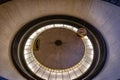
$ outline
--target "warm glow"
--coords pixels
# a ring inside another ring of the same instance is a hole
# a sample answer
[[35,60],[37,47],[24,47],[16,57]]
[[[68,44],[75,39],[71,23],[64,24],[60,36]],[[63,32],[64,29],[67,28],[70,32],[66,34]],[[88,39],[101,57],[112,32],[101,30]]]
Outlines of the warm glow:
[[28,39],[26,42],[24,49],[24,57],[27,64],[30,70],[39,77],[46,80],[72,80],[79,77],[86,72],[91,65],[93,60],[94,55],[94,51],[93,46],[90,40],[87,36],[84,36],[82,39],[84,43],[85,47],[85,53],[82,59],[79,63],[75,65],[70,68],[66,69],[58,70],[51,69],[43,65],[36,60],[33,54],[33,45],[34,41],[37,37],[39,34],[48,29],[53,28],[63,28],[71,30],[76,33],[78,29],[75,27],[69,25],[63,24],[52,24],[50,25],[45,26],[41,28],[40,28],[33,33]]

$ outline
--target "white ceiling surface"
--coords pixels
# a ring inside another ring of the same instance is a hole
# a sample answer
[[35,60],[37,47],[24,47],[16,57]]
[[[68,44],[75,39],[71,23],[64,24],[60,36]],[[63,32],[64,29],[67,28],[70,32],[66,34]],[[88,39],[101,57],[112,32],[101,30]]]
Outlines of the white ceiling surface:
[[106,64],[104,68],[100,73],[99,75],[94,78],[94,80],[118,80],[116,79],[120,78],[120,66],[119,62],[120,56],[120,48],[119,50],[120,42],[119,32],[120,30],[120,7],[118,7],[116,6],[100,0],[56,0],[13,0],[9,2],[1,5],[0,6],[0,50],[0,55],[1,53],[0,60],[0,76],[2,76],[7,78],[10,80],[25,80],[17,71],[13,65],[10,55],[11,54],[10,51],[11,42],[16,32],[26,23],[39,17],[45,16],[48,15],[62,14],[74,16],[80,18],[81,18],[95,26],[101,32],[105,39],[107,43],[108,51],[108,56]]

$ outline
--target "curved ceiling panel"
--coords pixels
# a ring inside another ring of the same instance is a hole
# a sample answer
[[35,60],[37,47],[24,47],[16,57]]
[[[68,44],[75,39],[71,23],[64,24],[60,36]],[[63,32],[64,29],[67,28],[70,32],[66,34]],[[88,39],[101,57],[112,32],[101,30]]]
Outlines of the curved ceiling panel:
[[1,55],[0,58],[0,75],[8,79],[13,80],[25,80],[17,71],[13,65],[10,55],[10,48],[13,38],[17,32],[22,26],[31,21],[37,18],[49,15],[59,15],[57,14],[65,15],[69,15],[82,19],[96,27],[102,34],[107,44],[108,52],[107,61],[104,68],[103,69],[98,76],[95,77],[94,80],[116,80],[120,78],[120,69],[118,69],[120,66],[119,62],[118,62],[120,58],[120,53],[119,55],[120,50],[119,48],[120,44],[119,40],[120,40],[119,34],[120,28],[119,29],[120,21],[120,17],[119,15],[120,7],[113,5],[101,0],[78,0],[72,1],[66,0],[62,1],[50,0],[42,1],[44,0],[13,0],[9,2],[1,5],[0,6],[0,38],[1,36],[0,43],[0,49],[2,57]]

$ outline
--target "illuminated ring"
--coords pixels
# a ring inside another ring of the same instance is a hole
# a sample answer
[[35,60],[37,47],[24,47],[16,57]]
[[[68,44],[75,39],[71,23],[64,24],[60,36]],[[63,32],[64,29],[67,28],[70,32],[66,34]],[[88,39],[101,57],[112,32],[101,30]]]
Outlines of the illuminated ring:
[[[59,79],[63,80],[68,79],[66,80],[79,79],[91,79],[97,75],[100,71],[104,65],[106,59],[106,55],[107,51],[105,42],[102,36],[99,31],[94,28],[94,27],[87,23],[82,20],[73,17],[60,15],[56,15],[54,16],[49,16],[40,18],[29,23],[24,26],[20,30],[16,35],[13,41],[11,49],[12,57],[12,59],[14,63],[17,68],[21,73],[24,76],[28,79],[39,79],[54,80],[50,77],[53,76],[57,76],[56,80],[60,80]],[[87,29],[88,31],[88,35],[82,38],[83,41],[85,46],[85,54],[81,61],[77,64],[76,65],[64,70],[57,70],[51,69],[40,64],[35,58],[32,51],[32,48],[34,41],[36,38],[38,33],[38,36],[43,30],[44,32],[44,28],[46,29],[53,28],[52,26],[56,27],[60,27],[69,29],[73,31],[73,32],[77,32],[77,28],[78,29],[82,27]],[[30,43],[30,38],[34,38],[33,39]],[[32,45],[32,46],[27,46],[28,44]],[[32,62],[32,65],[28,63]],[[29,48],[27,51],[26,48]],[[37,67],[33,67],[33,65],[35,66]],[[32,57],[29,59],[27,58]],[[31,61],[30,60],[31,58]]]

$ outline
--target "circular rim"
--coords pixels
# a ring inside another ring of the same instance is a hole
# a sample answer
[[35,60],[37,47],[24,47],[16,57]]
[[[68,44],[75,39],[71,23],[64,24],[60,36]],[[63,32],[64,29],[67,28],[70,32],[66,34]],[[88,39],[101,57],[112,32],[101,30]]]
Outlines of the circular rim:
[[16,67],[22,75],[28,79],[38,79],[40,80],[40,78],[33,73],[28,67],[26,63],[24,57],[23,59],[23,55],[19,54],[24,52],[20,50],[23,50],[23,47],[20,46],[24,46],[25,42],[29,36],[30,35],[36,30],[38,29],[38,23],[40,26],[44,26],[46,25],[58,23],[61,24],[67,24],[73,26],[77,27],[75,28],[80,28],[80,26],[85,27],[88,31],[89,32],[88,36],[92,43],[94,47],[94,52],[98,54],[94,54],[94,58],[92,64],[85,74],[84,74],[76,79],[76,80],[85,79],[91,79],[97,75],[101,70],[103,67],[104,66],[107,54],[107,50],[106,45],[104,39],[99,31],[93,27],[93,26],[86,22],[80,19],[78,19],[74,17],[62,15],[54,15],[52,16],[46,16],[35,20],[27,24],[21,28],[15,36],[15,38],[14,38],[12,43],[11,50],[12,59]]
[[[32,49],[34,44],[34,42],[39,35],[40,34],[45,31],[49,29],[56,28],[56,27],[59,28],[63,28],[68,29],[74,32],[75,33],[77,33],[78,29],[72,26],[64,24],[50,24],[52,25],[47,25],[43,27],[40,28],[32,33],[26,41],[25,45],[20,47],[24,47],[24,55],[25,61],[29,69],[35,74],[39,77],[39,76],[44,79],[48,78],[49,74],[47,73],[50,73],[50,76],[54,76],[53,73],[57,73],[56,76],[59,72],[59,76],[64,75],[64,72],[67,72],[69,76],[70,75],[72,76],[69,78],[73,79],[77,78],[82,75],[88,70],[91,65],[93,60],[94,54],[93,54],[94,52],[92,44],[88,37],[86,36],[83,37],[82,40],[85,46],[85,53],[82,59],[83,60],[81,60],[76,64],[66,69],[53,69],[45,66],[39,62],[37,60],[34,55],[34,53]],[[46,77],[41,76],[42,72],[39,70],[42,70],[46,72],[47,71]],[[75,73],[77,74],[77,76],[72,74]],[[86,59],[89,58],[89,61]],[[58,26],[61,25],[63,26]],[[32,59],[32,64],[31,62]],[[84,67],[86,68],[83,68]]]

